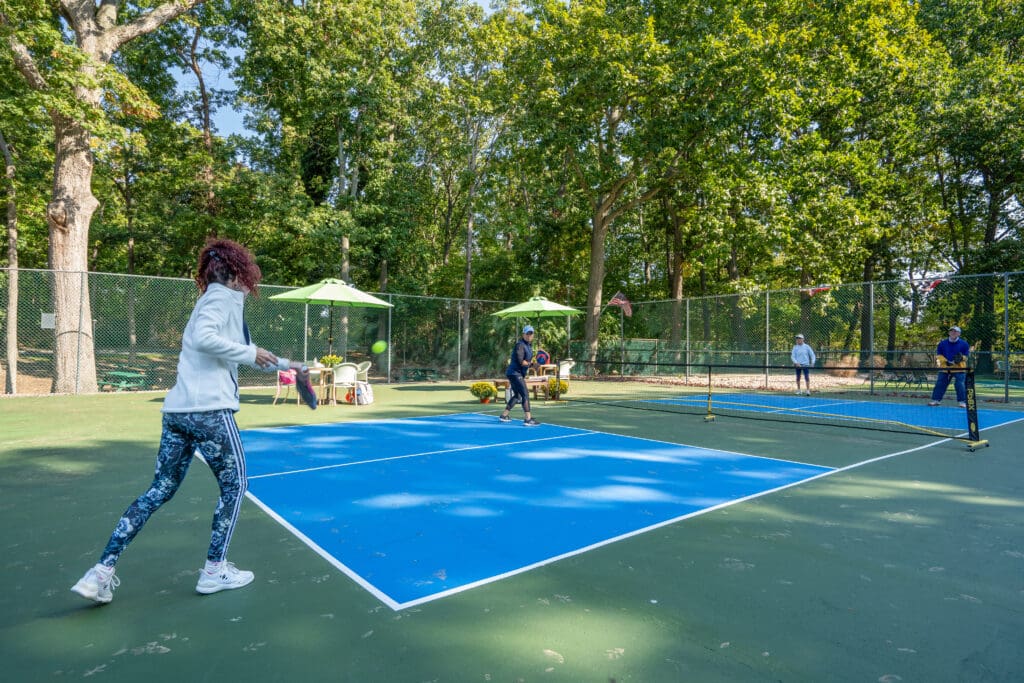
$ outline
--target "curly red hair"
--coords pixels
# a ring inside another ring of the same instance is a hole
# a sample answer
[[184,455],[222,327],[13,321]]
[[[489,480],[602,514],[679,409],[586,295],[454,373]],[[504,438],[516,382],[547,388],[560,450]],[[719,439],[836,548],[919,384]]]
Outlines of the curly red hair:
[[250,251],[245,247],[231,240],[223,239],[209,239],[200,253],[195,281],[200,291],[205,292],[209,284],[215,282],[226,286],[234,277],[249,289],[254,296],[258,296],[258,284],[262,277],[261,271]]

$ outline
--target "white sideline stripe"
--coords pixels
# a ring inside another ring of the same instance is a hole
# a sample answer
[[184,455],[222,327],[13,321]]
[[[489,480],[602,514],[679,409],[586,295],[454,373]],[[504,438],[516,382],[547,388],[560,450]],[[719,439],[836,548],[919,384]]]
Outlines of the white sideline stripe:
[[404,609],[422,604],[510,577],[626,539],[675,523],[751,500],[841,472],[901,455],[932,447],[951,440],[944,439],[936,442],[881,456],[841,468],[830,470],[811,477],[736,499],[728,501],[620,535],[568,552],[465,585],[403,603],[399,603],[391,609]]
[[250,476],[249,480],[297,474],[360,465],[370,464],[431,455],[461,452],[497,447],[512,446],[583,436],[592,434],[594,432],[580,431],[580,433],[554,436],[518,441],[501,442],[483,445],[477,445],[460,448],[446,449],[373,459],[319,466],[315,467]]
[[247,492],[246,496],[251,500],[263,511],[330,564],[339,570],[389,607],[396,611],[403,607],[340,561],[330,553],[314,542],[263,502],[251,492]]
[[[306,536],[264,504],[249,491],[245,494],[272,518],[281,524],[315,552],[352,579],[394,611],[410,608],[498,581],[635,536],[688,519],[755,499],[812,481],[899,456],[934,447],[955,440],[949,437],[934,442],[880,456],[839,468],[829,470],[808,478],[699,510],[580,548],[483,579],[404,603],[397,602],[368,582]],[[1020,419],[994,426],[996,428],[1024,420]],[[683,444],[675,444],[681,447],[700,448]],[[604,432],[586,432],[599,434]]]

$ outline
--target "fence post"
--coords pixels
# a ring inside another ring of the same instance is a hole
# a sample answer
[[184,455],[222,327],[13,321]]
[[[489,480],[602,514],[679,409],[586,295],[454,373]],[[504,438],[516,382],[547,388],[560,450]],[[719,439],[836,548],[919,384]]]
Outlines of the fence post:
[[393,305],[387,309],[388,322],[387,339],[388,344],[386,351],[387,355],[386,359],[387,371],[387,383],[391,384],[392,378],[392,332],[393,326],[392,317],[392,313],[394,309],[393,304],[393,296],[389,292],[387,295],[389,303]]
[[1009,310],[1010,306],[1009,297],[1009,273],[1003,273],[1003,282],[1004,290],[1003,294],[1004,312],[1004,346],[1003,350],[1004,366],[1004,403],[1009,403],[1010,357],[1010,327]]
[[874,348],[874,281],[868,283],[868,307],[868,332],[869,348],[868,367],[873,370],[875,353]]
[[764,373],[765,389],[769,388],[770,342],[770,290],[765,289],[765,335],[764,356],[765,366]]
[[84,323],[84,316],[85,312],[84,307],[86,291],[87,283],[86,273],[84,271],[80,273],[81,279],[80,287],[79,318],[78,331],[76,349],[75,393],[75,395],[81,394],[81,373],[82,351],[82,339],[85,332]]
[[686,303],[686,315],[685,328],[686,332],[685,341],[685,377],[689,380],[690,374],[690,364],[691,360],[690,343],[690,298],[687,296]]

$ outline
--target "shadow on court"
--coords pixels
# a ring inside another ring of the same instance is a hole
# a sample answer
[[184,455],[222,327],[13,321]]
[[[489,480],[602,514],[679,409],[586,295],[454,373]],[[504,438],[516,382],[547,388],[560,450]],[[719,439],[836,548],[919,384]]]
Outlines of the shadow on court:
[[[6,681],[92,678],[114,681],[248,680],[257,681],[851,681],[1018,681],[1024,666],[1022,567],[1024,562],[1024,528],[1019,451],[1024,425],[1011,425],[983,434],[993,445],[972,454],[954,442],[938,443],[916,436],[734,419],[705,424],[696,417],[535,403],[535,414],[543,422],[841,468],[903,452],[785,490],[695,517],[406,611],[393,612],[252,504],[244,505],[230,560],[256,572],[256,582],[244,589],[204,597],[194,593],[195,576],[204,558],[217,486],[203,463],[196,460],[177,497],[155,515],[117,565],[122,581],[110,606],[92,607],[68,589],[95,560],[120,512],[149,484],[160,425],[159,406],[146,394],[0,400],[0,545],[4,550],[0,604],[0,659]],[[243,428],[476,411],[466,386],[431,385],[427,402],[412,401],[425,387],[381,387],[375,405],[310,411],[303,406],[248,403],[237,416]]]

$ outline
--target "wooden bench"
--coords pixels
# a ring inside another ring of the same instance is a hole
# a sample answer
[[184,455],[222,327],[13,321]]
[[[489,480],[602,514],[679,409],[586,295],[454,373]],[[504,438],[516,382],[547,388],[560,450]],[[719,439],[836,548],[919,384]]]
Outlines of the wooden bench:
[[[525,378],[528,390],[532,390],[534,400],[539,400],[539,393],[543,393],[545,401],[549,398],[549,390],[548,380],[551,378],[544,376],[531,376]],[[505,389],[510,386],[510,381],[506,378],[491,380],[498,392],[499,399],[505,395]]]

